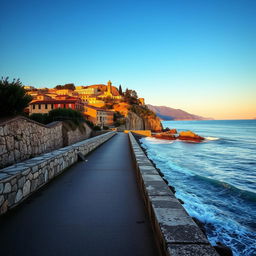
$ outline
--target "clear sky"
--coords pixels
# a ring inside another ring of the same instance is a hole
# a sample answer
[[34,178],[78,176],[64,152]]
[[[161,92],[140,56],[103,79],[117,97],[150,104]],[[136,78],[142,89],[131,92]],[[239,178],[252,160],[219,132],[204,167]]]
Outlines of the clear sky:
[[183,109],[191,113],[221,119],[252,118],[256,116],[256,0],[159,0],[155,1],[147,0],[114,1],[110,0],[73,1],[23,0],[1,0],[0,42],[0,75],[12,78],[20,78],[23,84],[39,87],[54,87],[55,85],[73,82],[77,85],[87,85],[106,82],[110,79],[114,85],[135,89],[141,97],[145,97],[147,103]]

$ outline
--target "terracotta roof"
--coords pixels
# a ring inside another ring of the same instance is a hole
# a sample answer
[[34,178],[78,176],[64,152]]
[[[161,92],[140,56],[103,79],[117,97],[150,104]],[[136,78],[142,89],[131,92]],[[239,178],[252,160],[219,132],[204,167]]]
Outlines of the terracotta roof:
[[75,103],[79,102],[79,103],[81,102],[76,99],[72,99],[60,100],[56,100],[52,99],[54,100],[37,100],[30,103],[31,104],[64,104],[71,103]]

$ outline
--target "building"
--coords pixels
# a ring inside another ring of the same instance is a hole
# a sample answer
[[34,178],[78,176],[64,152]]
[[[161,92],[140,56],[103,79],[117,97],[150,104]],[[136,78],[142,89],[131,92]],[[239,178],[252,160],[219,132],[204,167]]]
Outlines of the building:
[[102,93],[97,97],[102,98],[110,98],[118,100],[121,100],[122,98],[122,96],[118,94],[120,93],[116,92],[116,95],[114,95],[112,87],[112,82],[110,81],[108,81],[107,88],[107,90]]
[[85,105],[84,108],[84,114],[88,120],[92,122],[96,125],[103,126],[109,126],[113,125],[114,121],[114,112],[112,111],[107,110],[103,109],[88,105]]
[[77,86],[75,90],[75,92],[82,96],[83,95],[95,95],[99,94],[98,89],[93,87],[89,87],[85,88],[82,86]]
[[30,91],[37,90],[35,87],[31,86],[26,86],[22,87],[27,91]]
[[56,89],[55,92],[57,95],[64,95],[73,96],[77,96],[77,93],[74,91],[70,89]]
[[91,105],[95,107],[101,108],[105,106],[105,102],[102,100],[100,100],[95,97],[89,97],[91,98],[87,98],[85,101],[86,104]]
[[144,106],[145,104],[145,100],[146,99],[142,98],[137,99],[139,100],[140,104]]
[[39,99],[36,99],[32,101],[29,105],[29,114],[40,113],[44,114],[54,109],[61,108],[68,108],[82,112],[84,109],[84,104],[83,104],[81,99],[80,98],[72,97],[64,95],[59,95],[54,99],[53,99],[46,95],[38,95]]

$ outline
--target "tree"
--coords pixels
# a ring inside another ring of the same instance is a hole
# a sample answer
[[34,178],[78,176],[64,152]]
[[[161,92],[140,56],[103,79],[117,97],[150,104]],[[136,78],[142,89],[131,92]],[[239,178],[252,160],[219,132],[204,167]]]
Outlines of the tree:
[[73,83],[69,83],[64,85],[64,89],[76,90],[75,89],[75,85]]
[[75,85],[72,83],[67,83],[69,84],[62,85],[58,85],[54,88],[59,90],[61,89],[64,89],[75,90]]
[[4,117],[13,116],[24,113],[24,109],[29,106],[28,105],[32,98],[30,95],[27,95],[25,89],[24,89],[22,84],[19,79],[15,79],[11,82],[8,81],[9,77],[3,78],[0,81],[0,109],[1,109],[0,113],[0,117]]
[[123,95],[122,87],[120,83],[119,88],[118,90],[120,95]]
[[125,102],[129,103],[130,104],[139,104],[137,93],[135,90],[131,90],[127,88],[124,94]]

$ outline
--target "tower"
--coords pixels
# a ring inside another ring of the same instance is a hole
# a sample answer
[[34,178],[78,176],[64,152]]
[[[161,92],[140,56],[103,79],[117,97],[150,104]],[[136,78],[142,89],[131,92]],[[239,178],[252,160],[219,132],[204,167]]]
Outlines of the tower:
[[110,80],[109,79],[107,86],[107,94],[109,95],[113,94],[110,92],[112,91],[111,88],[112,84]]

